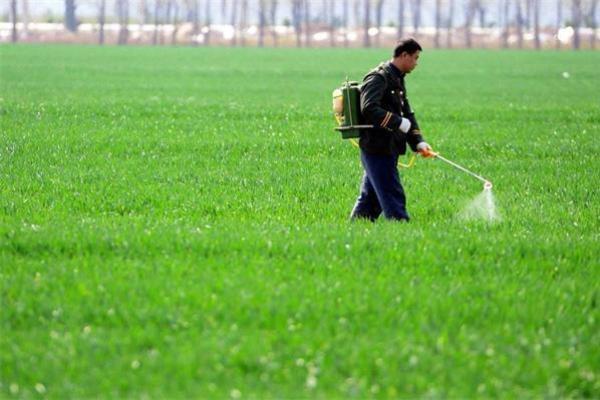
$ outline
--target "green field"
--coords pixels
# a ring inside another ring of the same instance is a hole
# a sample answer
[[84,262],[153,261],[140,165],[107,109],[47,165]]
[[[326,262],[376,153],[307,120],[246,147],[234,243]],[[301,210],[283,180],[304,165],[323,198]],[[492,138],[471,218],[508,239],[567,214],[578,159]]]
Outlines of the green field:
[[401,172],[412,220],[410,224],[348,222],[348,216],[358,192],[361,169],[357,150],[332,131],[331,92],[347,75],[356,80],[389,54],[384,50],[332,50],[91,47],[85,46],[0,46],[0,398],[104,398],[295,398],[600,397],[600,196],[600,52],[424,51],[418,68],[407,80],[411,101],[425,136],[434,149],[492,180],[501,222],[465,221],[458,217],[465,204],[481,192],[481,183],[438,161],[419,160],[414,168]]

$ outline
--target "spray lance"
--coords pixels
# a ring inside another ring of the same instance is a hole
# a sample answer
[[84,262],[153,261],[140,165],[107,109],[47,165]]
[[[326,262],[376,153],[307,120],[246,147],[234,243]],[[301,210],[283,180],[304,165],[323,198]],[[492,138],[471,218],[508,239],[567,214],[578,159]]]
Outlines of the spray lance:
[[484,190],[491,190],[493,186],[491,182],[483,177],[454,162],[442,156],[438,153],[431,150],[426,150],[421,152],[422,156],[428,158],[432,157],[438,159],[471,176],[483,182],[484,186]]

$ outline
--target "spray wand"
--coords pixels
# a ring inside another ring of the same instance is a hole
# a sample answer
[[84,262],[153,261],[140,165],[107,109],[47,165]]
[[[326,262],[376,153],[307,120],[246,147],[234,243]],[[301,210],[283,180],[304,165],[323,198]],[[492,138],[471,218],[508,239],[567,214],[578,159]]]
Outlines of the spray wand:
[[479,175],[456,163],[440,155],[439,153],[431,152],[434,157],[458,169],[459,170],[468,174],[484,183],[484,190],[491,190],[493,185],[490,181]]

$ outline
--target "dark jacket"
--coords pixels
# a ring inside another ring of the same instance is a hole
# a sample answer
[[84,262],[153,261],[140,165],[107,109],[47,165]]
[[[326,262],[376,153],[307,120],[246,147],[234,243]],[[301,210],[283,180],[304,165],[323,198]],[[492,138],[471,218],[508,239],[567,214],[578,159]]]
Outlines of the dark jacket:
[[[381,64],[365,76],[361,85],[360,104],[361,112],[365,123],[375,126],[375,128],[361,130],[359,143],[362,150],[370,154],[391,155],[405,154],[407,141],[413,151],[416,151],[417,144],[424,140],[420,133],[417,121],[408,101],[404,80],[404,74],[389,62]],[[411,121],[411,127],[407,135],[402,133],[399,128],[403,116]]]

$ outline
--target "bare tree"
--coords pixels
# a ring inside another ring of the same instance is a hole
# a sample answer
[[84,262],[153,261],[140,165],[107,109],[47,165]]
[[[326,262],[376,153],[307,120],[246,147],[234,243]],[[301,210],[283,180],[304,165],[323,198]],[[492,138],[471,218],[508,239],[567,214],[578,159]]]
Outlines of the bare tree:
[[[165,14],[163,17],[163,23],[168,25],[171,19],[172,5],[173,0],[164,0],[165,2]],[[160,41],[161,45],[165,44],[165,39],[164,34],[165,34],[164,30],[161,34]]]
[[365,15],[364,20],[364,32],[363,43],[364,47],[368,47],[367,48],[371,46],[369,33],[370,23],[370,11],[371,7],[370,0],[364,0],[364,11]]
[[531,0],[523,0],[524,4],[524,12],[522,13],[523,23],[525,29],[529,30],[531,26]]
[[233,0],[231,8],[231,17],[230,21],[231,25],[233,28],[233,32],[231,40],[231,45],[236,47],[237,43],[237,18],[238,0]]
[[144,25],[149,23],[151,18],[150,17],[150,12],[148,4],[148,0],[140,0],[138,4],[138,11],[141,17],[140,20],[140,25]]
[[311,31],[310,26],[311,22],[310,11],[310,1],[308,0],[304,0],[304,11],[305,33],[305,46],[310,48],[311,44],[311,38],[310,33]]
[[343,0],[343,12],[342,23],[344,31],[344,47],[348,47],[349,46],[348,35],[348,27],[349,7],[348,0]]
[[382,19],[383,5],[385,0],[377,0],[376,4],[375,13],[375,14],[377,33],[375,40],[376,40],[376,46],[379,47],[380,45],[381,29],[382,23]]
[[277,17],[278,1],[276,0],[271,0],[270,4],[269,15],[269,23],[271,27],[271,33],[274,47],[278,47],[278,35],[276,29],[277,21]]
[[435,0],[435,29],[434,44],[435,48],[439,48],[440,46],[440,40],[441,18],[441,0]]
[[413,20],[413,33],[415,37],[418,36],[418,31],[420,26],[421,20],[421,14],[422,0],[412,0],[410,1]]
[[446,26],[447,30],[446,45],[447,48],[452,48],[452,35],[454,20],[453,21],[454,13],[454,1],[456,0],[449,0],[449,8]]
[[362,8],[361,1],[363,0],[354,0],[353,3],[354,26],[358,29],[362,22],[362,14],[361,12]]
[[405,0],[398,0],[398,40],[399,40],[403,39],[404,33],[404,4]]
[[241,0],[241,8],[240,31],[240,42],[241,46],[245,46],[246,44],[246,32],[248,17],[248,0]]
[[197,39],[200,32],[200,7],[199,0],[190,0],[191,2],[190,9],[191,7],[192,36],[193,34],[193,45],[196,46],[197,44]]
[[21,19],[23,23],[23,35],[26,39],[28,37],[29,33],[30,12],[29,9],[29,0],[21,0],[21,10],[22,8],[21,16],[22,14]]
[[[139,23],[139,29],[140,33],[144,33],[143,28],[150,20],[150,18],[147,0],[139,0],[137,3],[137,11],[140,16]],[[142,34],[140,34],[138,38],[138,42],[142,42],[143,40]]]
[[64,22],[66,29],[72,32],[76,32],[77,30],[78,22],[75,15],[76,9],[76,5],[75,0],[65,0],[65,22]]
[[204,43],[207,47],[210,43],[211,33],[211,25],[212,21],[211,14],[211,2],[210,0],[206,0],[205,7],[205,18],[206,32],[204,37],[205,39]]
[[522,13],[521,2],[521,0],[517,0],[515,1],[516,11],[516,18],[517,34],[517,38],[518,48],[521,49],[523,48],[523,29],[524,21]]
[[159,30],[161,30],[160,23],[160,13],[162,6],[162,1],[160,0],[153,0],[155,1],[154,6],[154,28],[152,44],[157,45],[158,44]]
[[302,0],[292,0],[292,21],[294,28],[296,39],[296,47],[302,47],[302,42],[301,38],[302,36]]
[[177,0],[172,0],[173,14],[173,18],[172,22],[173,24],[173,29],[171,37],[171,45],[176,45],[177,43],[177,34],[179,30],[179,13],[180,9],[179,4]]
[[103,45],[105,41],[105,36],[104,29],[106,13],[106,0],[99,0],[98,11],[98,19],[99,31],[98,44]]
[[580,47],[580,30],[582,18],[582,11],[581,0],[572,0],[572,14],[574,34],[573,37],[573,49],[577,51]]
[[589,25],[592,30],[592,33],[590,37],[590,45],[591,49],[595,49],[596,47],[596,29],[597,27],[596,12],[598,0],[592,0],[591,2],[589,15],[590,19],[590,23]]
[[18,39],[17,22],[17,0],[11,0],[10,7],[10,11],[12,24],[11,37],[11,42],[16,43]]
[[486,0],[477,0],[476,4],[475,9],[476,14],[478,15],[479,25],[481,28],[485,28],[486,24],[486,17],[487,11],[485,5],[487,5],[483,2]]
[[330,45],[332,47],[336,47],[336,24],[337,24],[335,12],[335,2],[334,0],[330,0],[329,3],[329,18],[328,25],[329,29]]
[[472,47],[472,42],[471,31],[472,23],[477,5],[477,0],[467,0],[465,4],[465,20],[464,24],[465,40],[465,45],[468,49]]
[[509,46],[508,40],[509,36],[510,23],[509,18],[510,4],[510,0],[504,0],[503,11],[503,22],[502,43],[503,48],[508,48]]
[[555,45],[556,49],[560,49],[561,45],[558,34],[561,28],[562,24],[562,19],[563,5],[562,0],[557,0],[557,6],[556,13],[557,11],[556,28],[556,38]]
[[533,0],[532,4],[533,10],[533,15],[534,37],[534,42],[535,48],[539,50],[541,48],[540,35],[540,0]]
[[123,45],[127,43],[129,31],[128,32],[129,12],[129,0],[117,0],[116,5],[117,16],[120,26],[118,36],[118,44]]
[[258,35],[258,46],[263,48],[264,44],[264,33],[266,22],[265,0],[259,0],[258,3],[258,20],[259,24]]
[[227,14],[227,0],[221,0],[221,18],[224,20],[226,18]]

